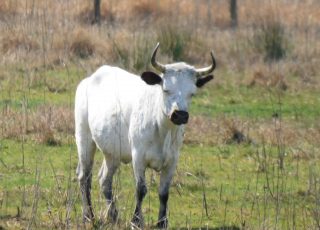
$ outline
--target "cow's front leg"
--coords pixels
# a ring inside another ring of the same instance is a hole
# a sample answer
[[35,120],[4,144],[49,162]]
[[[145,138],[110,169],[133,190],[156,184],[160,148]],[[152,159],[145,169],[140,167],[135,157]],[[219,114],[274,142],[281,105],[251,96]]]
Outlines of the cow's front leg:
[[145,168],[143,165],[139,164],[137,164],[137,162],[133,164],[135,177],[136,181],[136,205],[132,220],[131,222],[135,227],[142,228],[144,227],[144,223],[142,211],[142,203],[144,198],[147,193],[147,188],[145,178]]
[[175,161],[172,165],[166,168],[161,171],[160,180],[160,184],[159,191],[158,196],[159,194],[160,205],[158,218],[157,227],[160,228],[166,228],[168,227],[167,210],[167,204],[169,196],[169,190],[176,166],[176,162]]

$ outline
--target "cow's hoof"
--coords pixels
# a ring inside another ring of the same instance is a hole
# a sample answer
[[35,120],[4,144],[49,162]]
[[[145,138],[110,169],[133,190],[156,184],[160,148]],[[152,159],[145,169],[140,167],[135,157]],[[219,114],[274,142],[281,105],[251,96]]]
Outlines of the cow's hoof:
[[86,223],[94,222],[95,217],[94,216],[93,212],[90,210],[91,211],[84,212],[83,215],[83,222]]
[[116,223],[118,218],[118,213],[117,209],[113,206],[111,206],[111,207],[108,211],[108,218],[112,223]]
[[165,219],[159,220],[157,224],[157,228],[164,229],[166,229],[168,226],[168,221],[166,217]]
[[131,228],[134,229],[143,229],[144,225],[143,220],[143,218],[136,215],[134,215],[131,221]]

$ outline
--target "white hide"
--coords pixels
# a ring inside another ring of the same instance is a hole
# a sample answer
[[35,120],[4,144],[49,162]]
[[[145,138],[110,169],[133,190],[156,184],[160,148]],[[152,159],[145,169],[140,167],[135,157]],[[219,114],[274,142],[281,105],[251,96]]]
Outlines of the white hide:
[[168,227],[167,212],[167,203],[169,196],[169,188],[178,161],[179,151],[183,141],[184,126],[188,121],[189,116],[188,111],[191,98],[196,92],[197,87],[201,87],[209,81],[213,79],[212,75],[205,76],[213,71],[216,65],[213,54],[211,51],[212,62],[211,66],[198,70],[193,67],[181,62],[168,65],[163,65],[157,62],[155,56],[160,43],[158,43],[151,57],[151,63],[153,67],[162,73],[160,76],[152,72],[144,72],[141,77],[128,72],[116,67],[102,66],[91,76],[83,80],[77,88],[75,102],[75,133],[79,160],[77,171],[83,203],[83,221],[95,219],[90,195],[94,154],[97,146],[103,153],[104,159],[99,174],[99,182],[107,203],[107,216],[115,223],[117,219],[118,213],[113,196],[112,188],[113,176],[121,162],[127,163],[132,161],[134,174],[136,181],[136,206],[131,223],[139,228],[143,228],[143,222],[142,203],[147,191],[145,176],[145,171],[148,167],[160,172],[160,184],[158,193],[160,203],[157,227],[164,228]]
[[140,77],[127,72],[117,67],[103,66],[96,71],[93,75],[85,79],[79,84],[76,94],[75,112],[76,136],[78,148],[80,140],[83,139],[84,133],[87,132],[87,137],[92,139],[96,145],[104,154],[107,160],[111,161],[116,165],[120,164],[120,161],[127,163],[134,159],[134,167],[150,167],[158,171],[165,168],[175,167],[179,152],[183,139],[183,133],[184,125],[178,126],[173,124],[169,119],[171,112],[178,109],[187,111],[191,96],[195,93],[196,89],[195,83],[196,77],[194,68],[183,63],[172,64],[166,66],[168,71],[162,85],[147,85]]

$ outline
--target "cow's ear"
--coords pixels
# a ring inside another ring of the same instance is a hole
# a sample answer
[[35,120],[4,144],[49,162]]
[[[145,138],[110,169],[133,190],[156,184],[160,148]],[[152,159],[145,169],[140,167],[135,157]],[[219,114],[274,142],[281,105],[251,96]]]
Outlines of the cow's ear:
[[206,84],[208,82],[213,79],[213,75],[211,75],[201,78],[197,79],[196,84],[197,87],[199,88]]
[[156,73],[147,71],[148,72],[143,72],[141,76],[142,80],[148,84],[148,85],[152,85],[159,84],[162,82],[162,78],[158,75]]

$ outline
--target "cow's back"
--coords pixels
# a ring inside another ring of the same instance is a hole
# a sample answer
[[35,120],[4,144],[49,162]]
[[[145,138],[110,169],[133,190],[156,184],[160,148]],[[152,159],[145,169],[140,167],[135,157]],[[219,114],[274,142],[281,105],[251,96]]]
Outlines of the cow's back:
[[145,86],[145,83],[137,76],[129,73],[117,67],[106,66],[102,66],[91,76],[85,79],[83,84],[87,85],[82,89],[82,94],[84,94],[87,99],[88,123],[93,139],[97,145],[104,153],[113,155],[113,159],[118,157],[127,162],[131,160],[130,147],[128,139],[128,132],[131,113],[133,108],[141,96]]

